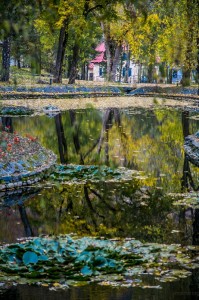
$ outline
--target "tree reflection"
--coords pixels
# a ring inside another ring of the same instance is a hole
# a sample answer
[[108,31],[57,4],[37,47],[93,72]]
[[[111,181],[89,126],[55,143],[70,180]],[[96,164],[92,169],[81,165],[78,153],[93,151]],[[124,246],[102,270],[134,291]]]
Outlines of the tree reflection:
[[70,110],[69,113],[70,115],[71,125],[73,128],[73,140],[75,148],[76,153],[79,155],[80,159],[80,164],[84,164],[84,160],[83,155],[81,151],[81,148],[79,138],[79,124],[77,122],[76,118],[76,114],[75,110]]
[[[183,175],[181,181],[182,187],[182,191],[197,191],[198,187],[196,188],[191,172],[190,163],[188,157],[185,152],[184,158],[183,171]],[[189,210],[191,214],[193,220],[192,227],[192,244],[195,245],[199,245],[199,209],[197,209],[193,210],[192,208]],[[193,298],[191,299],[196,299],[198,298],[199,290],[199,270],[193,270],[191,278],[190,290],[190,294],[191,294]],[[190,136],[189,121],[189,111],[185,111],[183,112],[182,113],[182,123],[184,141],[189,134]],[[184,208],[183,212],[183,216],[181,212],[181,221],[185,223],[186,225],[186,219],[185,215],[186,211]]]
[[64,164],[68,162],[68,153],[67,144],[64,132],[64,130],[62,121],[61,112],[54,117],[55,120],[56,130],[58,141],[58,146],[59,150],[60,158],[61,163]]
[[26,237],[30,237],[34,236],[34,234],[29,221],[26,211],[26,206],[25,208],[24,204],[20,204],[22,205],[18,205],[19,212],[21,217],[21,220],[23,224],[25,232]]
[[3,131],[7,131],[8,132],[13,133],[13,125],[12,118],[10,117],[1,117],[2,123],[2,127]]

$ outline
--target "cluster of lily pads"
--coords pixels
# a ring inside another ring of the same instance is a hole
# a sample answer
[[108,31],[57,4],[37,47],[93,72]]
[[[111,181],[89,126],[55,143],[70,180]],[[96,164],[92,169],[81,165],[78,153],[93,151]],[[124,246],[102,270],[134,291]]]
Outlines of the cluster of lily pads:
[[120,168],[114,169],[110,167],[105,166],[91,165],[77,165],[69,164],[67,165],[57,165],[54,170],[52,174],[51,173],[50,178],[54,180],[63,182],[70,181],[80,182],[93,181],[106,181],[128,180],[132,179],[132,175],[134,174],[139,175],[140,173],[139,171],[131,170],[124,168]]
[[155,287],[161,289],[160,282],[170,282],[181,278],[185,278],[191,274],[190,269],[199,268],[198,246],[192,246],[182,247],[179,245],[170,245],[150,243],[145,244],[135,239],[118,239],[112,240],[100,239],[88,237],[78,238],[71,235],[65,235],[57,237],[38,237],[19,243],[3,246],[0,249],[0,282],[11,281],[18,283],[24,282],[24,278],[27,283],[37,283],[55,286],[61,288],[66,288],[70,285],[78,285],[87,284],[90,282],[96,282],[102,285],[123,286],[146,286],[146,282],[145,277],[153,275],[159,284]]
[[171,193],[169,194],[172,198],[174,200],[172,205],[179,206],[187,207],[195,209],[199,209],[199,196],[197,192],[191,192],[187,193]]

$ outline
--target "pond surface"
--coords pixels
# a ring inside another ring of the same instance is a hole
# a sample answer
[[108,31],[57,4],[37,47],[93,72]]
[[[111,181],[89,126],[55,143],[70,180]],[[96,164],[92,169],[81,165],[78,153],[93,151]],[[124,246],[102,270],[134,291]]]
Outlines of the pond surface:
[[[70,110],[51,118],[43,116],[13,118],[9,121],[13,130],[24,136],[28,134],[37,138],[42,145],[57,154],[59,163],[66,163],[92,165],[106,165],[114,168],[123,167],[141,172],[131,180],[119,182],[89,182],[85,184],[73,182],[63,184],[43,182],[36,187],[29,187],[29,189],[15,191],[15,194],[1,194],[0,221],[0,242],[9,243],[15,242],[20,238],[45,234],[58,234],[75,233],[80,236],[131,237],[138,239],[143,242],[154,242],[170,244],[175,243],[186,245],[199,245],[199,206],[196,189],[199,184],[199,170],[188,162],[183,149],[184,138],[189,134],[195,133],[199,127],[198,113],[179,109],[157,107],[153,109],[112,109],[98,110],[90,108],[85,110]],[[46,288],[21,286],[9,288],[3,295],[4,299],[102,299],[199,299],[199,274],[196,269],[191,277],[170,283],[163,283],[161,290],[136,288],[132,289],[103,287],[92,285],[80,288],[72,288],[66,292],[50,291]]]

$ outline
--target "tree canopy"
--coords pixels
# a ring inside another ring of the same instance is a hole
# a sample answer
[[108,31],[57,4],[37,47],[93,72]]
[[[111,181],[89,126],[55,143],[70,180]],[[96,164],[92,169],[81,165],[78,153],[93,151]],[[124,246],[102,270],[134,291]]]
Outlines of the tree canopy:
[[69,84],[74,82],[79,70],[84,74],[86,66],[93,57],[95,48],[101,40],[105,40],[107,65],[107,80],[115,80],[115,73],[123,52],[128,49],[130,56],[148,66],[149,77],[152,76],[153,67],[156,63],[160,63],[171,68],[176,66],[183,69],[183,85],[189,84],[190,72],[197,69],[197,62],[199,34],[198,17],[199,5],[197,0],[184,0],[180,1],[162,0],[145,1],[133,0],[79,0],[75,1],[69,0],[45,0],[29,1],[25,0],[9,1],[2,0],[0,4],[0,39],[2,47],[2,61],[1,80],[5,81],[9,80],[9,64],[11,56],[20,68],[22,62],[26,65],[31,67],[34,73],[39,74],[42,69],[52,73],[56,82],[61,82],[63,76],[69,77]]

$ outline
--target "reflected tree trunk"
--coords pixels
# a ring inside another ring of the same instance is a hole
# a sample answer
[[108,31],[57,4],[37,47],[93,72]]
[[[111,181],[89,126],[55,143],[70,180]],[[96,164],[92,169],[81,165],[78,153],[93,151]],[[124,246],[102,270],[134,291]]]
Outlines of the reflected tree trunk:
[[[197,299],[199,294],[199,269],[197,269],[192,271],[191,281],[190,288],[191,293],[193,293],[193,299]],[[199,209],[195,209],[195,216],[193,224],[193,232],[192,241],[193,245],[199,246]]]
[[189,134],[190,136],[189,123],[189,111],[183,111],[182,114],[182,124],[183,134],[184,140]]
[[[193,181],[189,164],[188,156],[187,158],[186,153],[184,159],[183,172],[183,176],[181,180],[182,184],[182,190],[188,189],[190,185],[193,190],[197,190]],[[193,229],[192,240],[192,244],[195,245],[199,245],[199,209],[195,209],[195,212],[192,208],[192,213],[194,216],[193,226],[192,231]],[[190,292],[191,296],[193,292],[193,299],[197,299],[197,293],[199,293],[199,269],[198,271],[197,269],[192,271],[191,281],[190,288]],[[189,127],[189,113],[188,111],[184,111],[183,113],[182,111],[182,122],[183,136],[184,138],[190,134]],[[185,215],[184,217],[184,222],[186,222],[185,219]],[[185,211],[183,210],[184,214],[185,214]]]
[[[107,109],[103,117],[103,123],[100,137],[98,147],[98,154],[100,154],[102,149],[103,142],[105,141],[105,162],[108,166],[109,164],[109,130],[112,128],[113,124],[113,117],[119,130],[119,133],[121,138],[121,142],[123,146],[124,151],[126,151],[125,141],[127,137],[125,133],[123,131],[121,125],[121,117],[119,109],[115,108],[116,109]],[[124,165],[127,162],[126,157],[124,159]]]
[[195,218],[193,224],[193,245],[199,245],[199,209],[195,209]]
[[113,111],[112,109],[107,109],[103,117],[103,122],[102,129],[99,142],[98,149],[98,153],[100,154],[102,147],[102,145],[104,141],[106,132],[112,127]]
[[[183,175],[181,179],[181,185],[182,191],[187,190],[189,187],[189,182],[191,186],[191,187],[195,189],[194,183],[192,177],[190,168],[189,163],[189,161],[187,156],[185,153],[184,158],[183,171]],[[182,126],[183,136],[184,140],[190,133],[189,128],[189,111],[183,111],[182,114]]]
[[81,152],[81,148],[79,138],[79,128],[76,121],[76,112],[74,110],[70,110],[69,112],[70,116],[71,124],[74,129],[73,134],[73,140],[76,152],[80,157],[80,164],[84,164],[84,160],[83,156]]
[[108,167],[109,165],[109,130],[106,130],[105,133],[105,163]]
[[57,135],[58,141],[58,145],[60,157],[60,162],[64,164],[68,162],[68,152],[66,139],[64,133],[63,125],[62,121],[61,114],[57,114],[54,118],[55,118],[55,122]]
[[105,200],[97,191],[91,188],[88,189],[96,196],[101,200],[99,201],[102,201],[108,209],[114,212],[115,212],[118,210],[112,206],[107,202]]
[[6,131],[10,133],[13,133],[13,127],[12,118],[10,117],[2,117],[2,121],[3,131]]
[[31,237],[35,235],[34,234],[28,219],[26,212],[25,206],[23,205],[18,205],[18,207],[20,214],[22,222],[24,226],[25,233],[27,237]]

